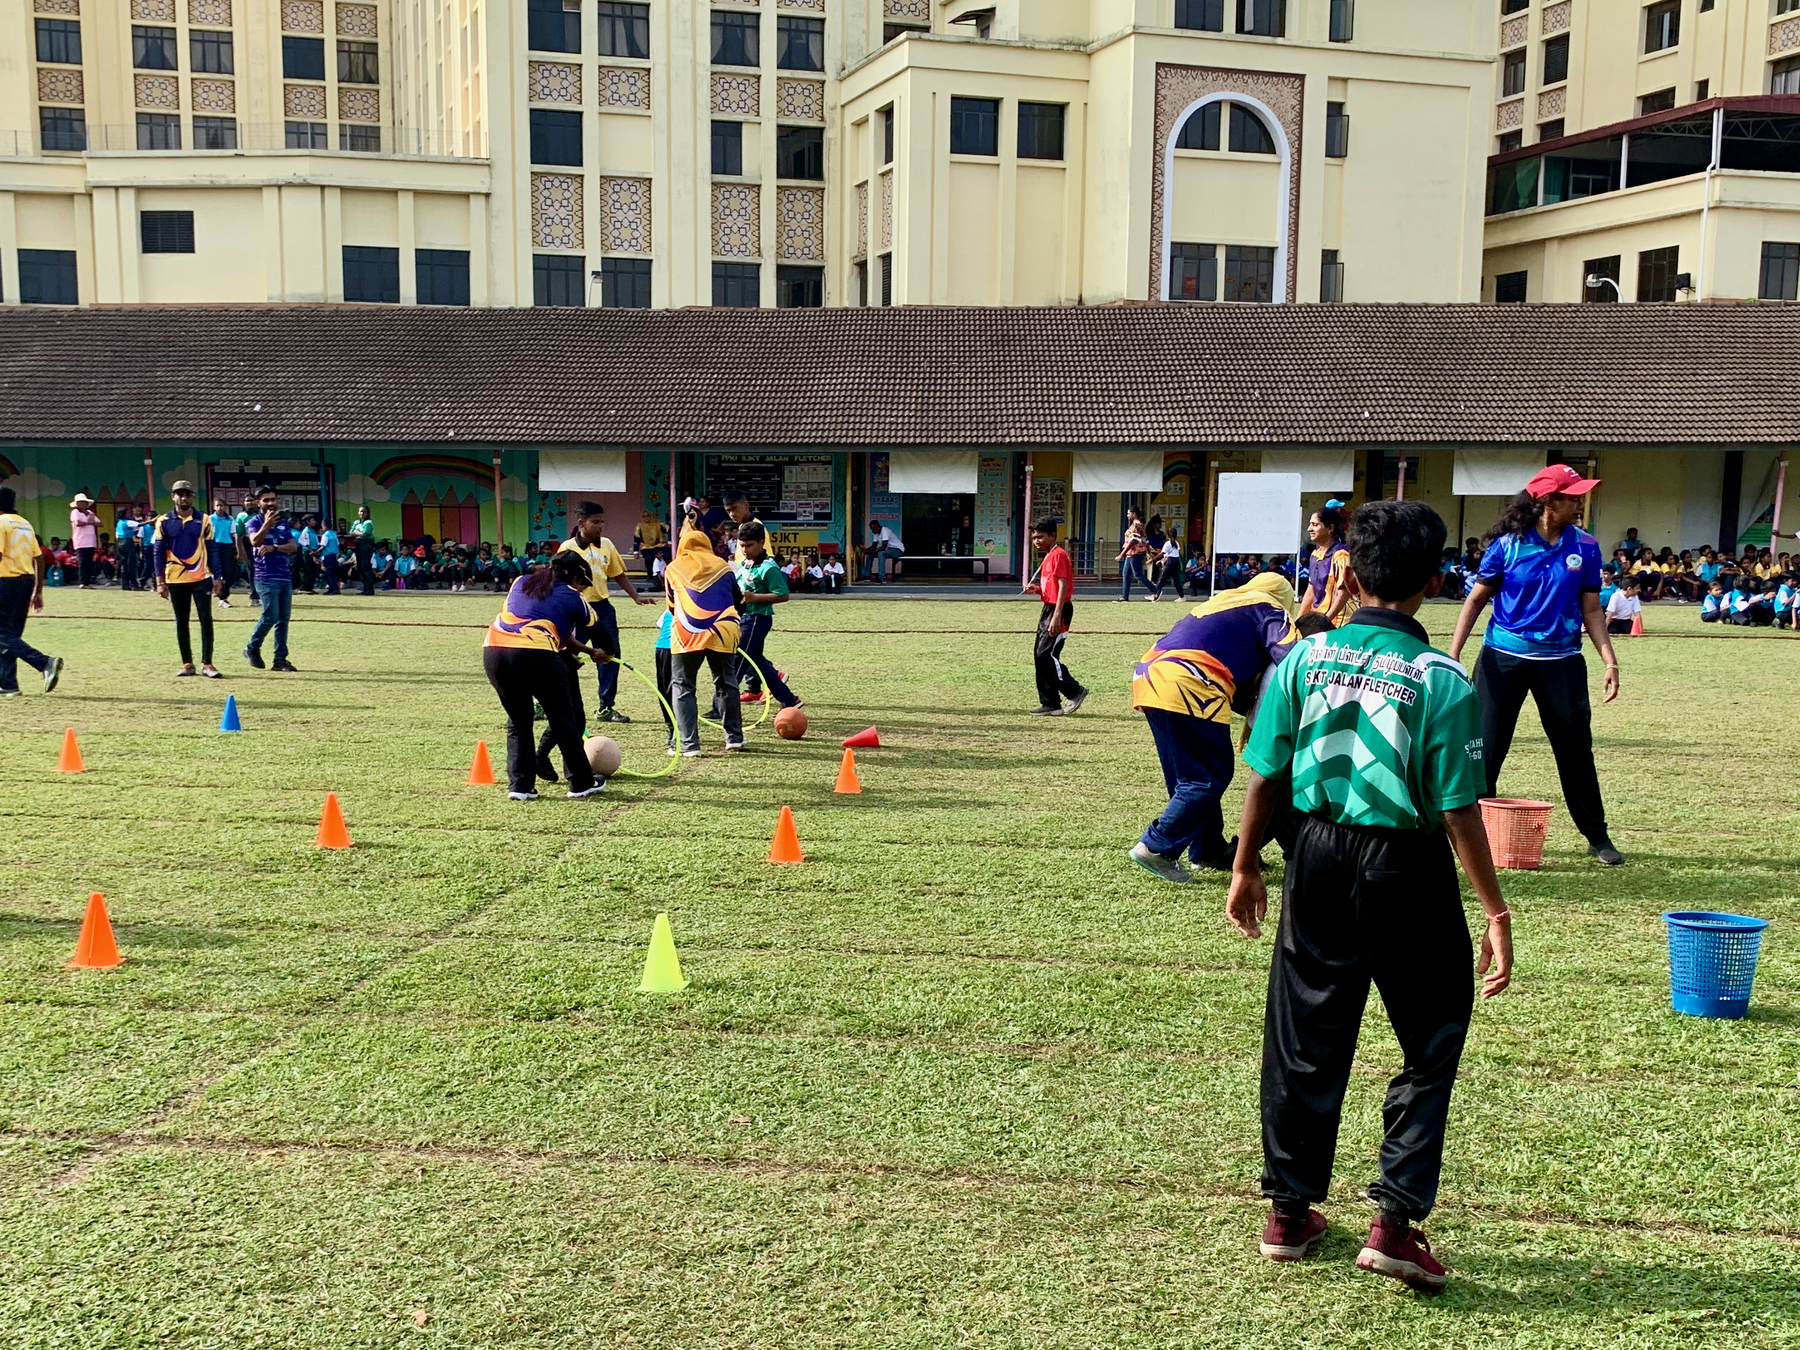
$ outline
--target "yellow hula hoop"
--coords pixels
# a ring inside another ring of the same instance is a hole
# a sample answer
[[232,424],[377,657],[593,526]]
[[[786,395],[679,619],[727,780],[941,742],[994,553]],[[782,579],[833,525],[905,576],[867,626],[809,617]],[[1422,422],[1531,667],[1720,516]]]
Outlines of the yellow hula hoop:
[[[632,674],[646,686],[673,724],[676,720],[673,708],[653,682],[635,667],[615,657],[615,663]],[[678,763],[678,756],[669,756],[664,766],[656,772],[642,772],[621,767],[612,777],[628,777],[640,780],[654,780],[664,778],[673,772]],[[773,699],[766,697],[761,714],[756,721],[745,726],[746,731],[759,727],[767,720]],[[741,655],[753,668],[766,687],[768,682],[767,675],[754,659],[741,651],[733,655]]]

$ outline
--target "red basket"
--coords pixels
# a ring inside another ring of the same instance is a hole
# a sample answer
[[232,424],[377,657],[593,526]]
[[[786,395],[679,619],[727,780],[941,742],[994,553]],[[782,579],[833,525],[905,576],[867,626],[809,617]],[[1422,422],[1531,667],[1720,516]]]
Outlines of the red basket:
[[1527,799],[1485,798],[1479,804],[1494,864],[1497,868],[1512,870],[1535,870],[1541,866],[1545,840],[1552,803]]

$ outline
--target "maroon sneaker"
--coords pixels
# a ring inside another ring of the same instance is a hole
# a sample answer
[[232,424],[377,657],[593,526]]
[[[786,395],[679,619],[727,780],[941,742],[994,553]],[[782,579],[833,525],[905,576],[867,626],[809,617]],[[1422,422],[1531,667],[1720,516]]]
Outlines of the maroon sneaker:
[[1366,1243],[1356,1259],[1356,1268],[1390,1276],[1421,1292],[1436,1293],[1446,1286],[1448,1277],[1445,1269],[1432,1255],[1427,1240],[1417,1228],[1383,1215],[1374,1220]]
[[1276,1212],[1272,1212],[1263,1232],[1260,1248],[1261,1256],[1276,1261],[1297,1261],[1306,1257],[1311,1246],[1326,1232],[1328,1225],[1326,1217],[1317,1209],[1309,1209],[1304,1216],[1289,1216]]

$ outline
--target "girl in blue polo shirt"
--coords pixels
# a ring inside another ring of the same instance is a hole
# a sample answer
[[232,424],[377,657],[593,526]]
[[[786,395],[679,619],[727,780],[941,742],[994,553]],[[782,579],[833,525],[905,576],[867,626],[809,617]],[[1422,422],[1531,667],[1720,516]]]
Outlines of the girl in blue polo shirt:
[[1527,694],[1534,699],[1554,753],[1567,808],[1597,861],[1613,867],[1624,861],[1610,840],[1592,747],[1591,710],[1582,641],[1585,632],[1604,662],[1603,701],[1611,702],[1619,692],[1619,668],[1600,603],[1601,557],[1598,541],[1575,525],[1581,498],[1600,484],[1558,463],[1535,475],[1488,534],[1486,550],[1457,623],[1449,654],[1458,659],[1483,608],[1493,599],[1494,609],[1476,665],[1475,684],[1482,705],[1486,795],[1497,796],[1498,780]]

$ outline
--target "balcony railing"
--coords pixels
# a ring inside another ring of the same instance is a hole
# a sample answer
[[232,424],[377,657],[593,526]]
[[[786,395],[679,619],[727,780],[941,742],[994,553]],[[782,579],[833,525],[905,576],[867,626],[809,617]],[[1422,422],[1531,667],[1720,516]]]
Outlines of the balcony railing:
[[[486,159],[486,138],[462,133],[444,133],[407,128],[371,127],[365,130],[380,130],[379,150],[342,150],[336,133],[326,130],[327,144],[317,145],[299,143],[307,138],[290,136],[287,123],[268,124],[236,122],[234,146],[195,145],[192,125],[184,120],[180,147],[149,147],[140,144],[140,128],[135,124],[87,124],[84,134],[64,132],[46,137],[38,130],[0,130],[0,157],[63,157],[94,153],[134,152],[149,155],[228,154],[250,152],[291,151],[352,157],[385,156],[417,156],[468,159]],[[309,121],[307,127],[328,125]]]

